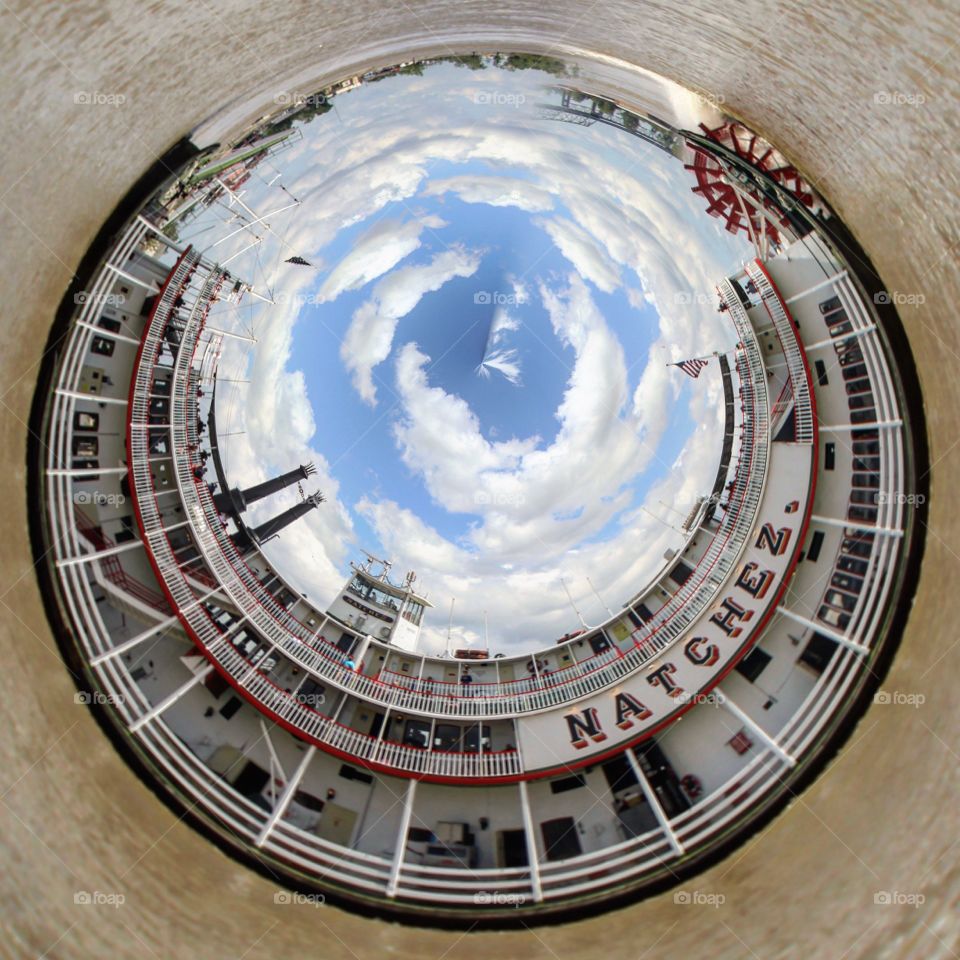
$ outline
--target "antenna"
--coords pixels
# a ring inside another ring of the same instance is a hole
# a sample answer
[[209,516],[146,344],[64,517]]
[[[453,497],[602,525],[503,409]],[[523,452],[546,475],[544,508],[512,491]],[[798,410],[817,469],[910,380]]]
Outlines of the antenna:
[[451,635],[455,602],[455,597],[451,596],[450,609],[447,634],[447,653],[452,656],[452,649],[451,645],[452,641]]
[[682,531],[678,529],[666,521],[650,511],[645,507],[641,506],[641,509],[651,517],[670,529],[675,533],[682,534]]
[[677,514],[682,517],[686,518],[686,515],[684,513],[669,505],[663,501],[658,499],[658,503],[665,508]]
[[571,606],[575,613],[581,625],[585,629],[589,629],[587,624],[584,620],[579,610],[575,604],[569,590],[563,577],[561,577],[560,580]]
[[613,612],[603,600],[596,589],[590,577],[588,575],[586,579],[598,601],[607,611],[608,615],[612,617],[614,616]]

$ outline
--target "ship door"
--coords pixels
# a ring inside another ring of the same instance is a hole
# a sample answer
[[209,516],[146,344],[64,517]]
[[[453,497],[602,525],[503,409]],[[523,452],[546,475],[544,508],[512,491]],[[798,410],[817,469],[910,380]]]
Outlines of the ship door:
[[541,829],[545,848],[546,858],[551,861],[564,860],[580,855],[582,851],[578,832],[574,819],[569,817],[563,817],[541,823]]
[[521,829],[499,831],[497,835],[498,863],[500,867],[528,867],[528,858],[525,831]]
[[383,725],[385,714],[383,713],[376,713],[374,716],[370,726],[369,733],[370,737],[376,737],[379,735]]

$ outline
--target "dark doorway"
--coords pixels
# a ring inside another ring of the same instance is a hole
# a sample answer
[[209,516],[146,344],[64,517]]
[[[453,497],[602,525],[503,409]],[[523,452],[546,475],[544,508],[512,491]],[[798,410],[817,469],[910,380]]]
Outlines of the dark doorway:
[[528,866],[528,856],[526,842],[525,831],[521,829],[501,831],[499,835],[500,857],[500,866],[505,867],[523,867]]
[[246,764],[238,777],[234,780],[233,785],[240,794],[246,797],[250,797],[259,794],[266,785],[270,778],[269,773],[251,761]]
[[573,818],[563,817],[541,823],[541,829],[544,843],[546,858],[551,861],[564,860],[580,855],[582,851],[576,824]]

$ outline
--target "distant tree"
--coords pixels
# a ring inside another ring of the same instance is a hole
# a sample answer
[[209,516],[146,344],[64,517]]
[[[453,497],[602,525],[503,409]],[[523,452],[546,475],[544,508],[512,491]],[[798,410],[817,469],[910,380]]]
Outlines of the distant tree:
[[472,70],[479,70],[486,69],[487,65],[483,57],[475,53],[472,54],[454,58],[459,66],[464,66]]
[[563,61],[556,58],[543,55],[523,54],[509,54],[499,65],[509,70],[516,70],[537,69],[558,76],[565,76],[567,72],[567,66]]
[[639,123],[639,119],[635,114],[625,111],[623,113],[623,124],[624,128],[634,133],[638,129]]
[[424,71],[424,67],[423,63],[418,61],[407,65],[398,70],[398,74],[422,76]]

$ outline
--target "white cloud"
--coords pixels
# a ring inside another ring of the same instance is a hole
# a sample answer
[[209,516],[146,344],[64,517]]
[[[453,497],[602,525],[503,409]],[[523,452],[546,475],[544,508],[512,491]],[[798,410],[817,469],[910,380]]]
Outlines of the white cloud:
[[556,555],[603,528],[633,497],[625,488],[651,460],[655,446],[644,437],[664,428],[647,422],[647,411],[634,411],[627,387],[626,366],[621,348],[577,275],[570,275],[568,288],[558,293],[541,287],[541,296],[557,336],[577,354],[556,416],[560,426],[555,440],[544,448],[537,437],[492,442],[483,436],[478,419],[463,399],[428,383],[428,358],[411,343],[398,355],[396,380],[404,412],[393,429],[404,463],[420,476],[434,500],[447,511],[478,514],[484,521],[471,532],[470,543],[492,565],[519,560],[536,565],[553,562]]
[[438,290],[452,278],[472,276],[480,264],[480,253],[455,246],[436,255],[426,264],[406,266],[395,271],[376,285],[370,298],[355,311],[341,346],[340,354],[347,369],[351,372],[354,386],[365,402],[373,406],[377,400],[372,374],[373,369],[389,356],[399,320],[412,311],[426,294]]
[[494,206],[513,206],[529,212],[543,212],[553,209],[554,201],[549,190],[527,180],[518,178],[470,175],[430,181],[420,194],[425,197],[440,196],[448,192],[455,194],[467,203],[482,203]]
[[404,222],[385,218],[377,222],[358,238],[350,252],[331,270],[319,291],[318,298],[327,301],[334,300],[343,292],[361,287],[388,272],[420,246],[420,235],[426,225],[422,221],[412,220]]
[[620,286],[620,270],[603,247],[593,237],[571,220],[561,217],[555,218],[541,218],[535,222],[549,235],[562,254],[581,275],[592,282],[600,289],[608,293]]
[[[290,297],[312,290],[319,272],[282,264],[294,251],[319,265],[325,248],[345,225],[365,222],[392,203],[455,194],[467,202],[514,206],[537,214],[560,209],[564,215],[540,218],[545,231],[581,276],[606,292],[621,286],[638,311],[656,305],[661,329],[647,357],[626,357],[578,277],[541,287],[533,262],[511,265],[517,305],[528,297],[525,284],[538,291],[556,335],[571,346],[576,358],[567,378],[556,438],[547,446],[538,437],[509,437],[490,443],[466,402],[430,384],[429,359],[412,344],[400,351],[395,370],[404,409],[395,433],[405,465],[420,476],[437,505],[478,518],[461,543],[449,540],[386,493],[346,505],[336,479],[335,451],[317,451],[310,402],[322,401],[321,386],[306,382],[289,355],[296,308],[256,306],[252,322],[260,339],[248,374],[254,383],[232,387],[232,418],[222,428],[248,432],[229,441],[231,477],[247,484],[311,458],[321,467],[316,483],[331,499],[270,544],[267,551],[321,604],[340,585],[355,547],[354,516],[365,518],[395,563],[418,569],[420,582],[442,608],[456,594],[461,639],[480,642],[485,609],[496,650],[559,636],[576,624],[558,579],[564,576],[577,604],[592,622],[606,615],[584,579],[589,575],[613,609],[634,590],[678,536],[639,509],[623,480],[655,465],[665,474],[644,499],[649,511],[666,515],[657,502],[684,503],[707,491],[716,465],[719,385],[705,373],[688,393],[696,432],[674,465],[655,464],[655,454],[684,380],[664,363],[726,347],[733,339],[712,304],[694,301],[730,269],[732,240],[713,231],[681,165],[669,160],[636,167],[637,151],[654,149],[606,130],[529,125],[528,118],[471,111],[471,100],[451,85],[444,94],[457,108],[425,113],[421,103],[398,96],[361,116],[344,109],[341,124],[313,122],[300,171],[286,186],[305,203],[276,229],[285,236],[284,257],[271,256],[269,236],[256,264],[251,253],[236,262],[237,274]],[[415,290],[440,289],[401,263],[419,247],[424,231],[442,229],[443,220],[426,214],[415,221],[385,220],[371,228],[326,277],[321,292],[328,299],[379,279],[368,301],[354,313],[342,354],[361,396],[371,397],[374,368],[390,355],[398,319],[416,307]],[[430,165],[469,162],[504,174],[429,181]],[[504,312],[490,345],[507,352],[515,312]],[[428,621],[427,641],[442,645],[446,617],[435,612]],[[217,250],[224,257],[250,241],[242,234]],[[645,363],[638,385],[631,391],[627,365]],[[259,505],[253,519],[263,520],[285,504]],[[264,281],[258,262],[280,264]],[[226,343],[225,358],[238,346]]]

